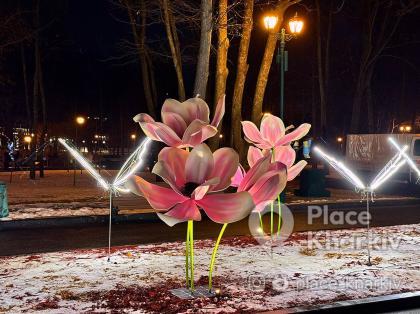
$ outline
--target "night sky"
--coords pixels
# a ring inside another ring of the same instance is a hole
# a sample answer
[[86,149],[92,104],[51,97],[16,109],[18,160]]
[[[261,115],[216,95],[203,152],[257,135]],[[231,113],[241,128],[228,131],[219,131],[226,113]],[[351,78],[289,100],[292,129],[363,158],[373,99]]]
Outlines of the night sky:
[[[135,57],[118,60],[125,52],[120,45],[123,40],[133,40],[126,13],[110,1],[92,0],[45,1],[41,2],[41,25],[45,25],[41,33],[42,59],[50,128],[56,132],[66,129],[65,124],[73,122],[76,114],[109,118],[102,126],[106,132],[113,125],[119,125],[125,133],[138,128],[130,118],[145,109],[139,66]],[[377,64],[373,81],[375,109],[379,117],[394,117],[400,121],[412,119],[420,97],[420,23],[420,9],[404,18],[390,45],[396,47],[387,49]],[[356,13],[361,9],[351,1],[335,16],[331,44],[331,83],[328,122],[330,132],[335,134],[345,132],[350,119],[354,78],[355,60],[360,52],[361,21]],[[287,44],[289,55],[289,70],[286,74],[286,121],[296,125],[303,121],[311,122],[312,103],[317,100],[315,22],[315,12],[306,8],[313,8],[312,1],[306,1],[304,6],[295,6],[288,10],[286,18],[293,16],[296,11],[305,21],[305,32]],[[5,124],[5,111],[14,115],[14,124],[24,124],[24,102],[19,49],[10,51],[2,61],[7,61],[6,68],[14,83],[1,87],[3,108],[0,123]],[[250,66],[244,103],[245,118],[249,118],[255,80],[265,44],[266,34],[261,22],[262,15],[267,9],[266,1],[255,6],[255,16],[249,58]],[[177,98],[176,76],[170,59],[153,56],[160,104],[167,96]],[[270,111],[278,114],[278,80],[277,65],[273,63],[266,92],[265,107]],[[187,51],[184,68],[187,96],[191,96],[194,77],[194,47]],[[237,50],[239,38],[234,36],[231,40],[227,98],[231,97],[234,80]],[[185,45],[198,45],[199,29],[180,32],[181,48]],[[150,36],[166,49],[165,33],[160,26],[154,26],[147,30]],[[213,51],[208,91],[212,94],[214,77],[215,56]],[[27,44],[26,51],[29,64],[29,76],[33,75],[31,68],[32,57],[31,46]],[[24,7],[31,8],[31,2],[24,0]]]

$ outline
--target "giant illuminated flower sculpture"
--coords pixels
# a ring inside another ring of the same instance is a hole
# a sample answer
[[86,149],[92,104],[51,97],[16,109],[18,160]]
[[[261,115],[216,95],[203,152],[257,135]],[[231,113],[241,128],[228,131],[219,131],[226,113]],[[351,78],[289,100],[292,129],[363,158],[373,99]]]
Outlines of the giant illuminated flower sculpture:
[[136,177],[129,185],[131,191],[146,198],[152,207],[160,214],[160,218],[170,225],[180,222],[192,220],[197,221],[201,220],[201,214],[199,208],[203,209],[209,218],[218,223],[231,223],[245,218],[254,207],[250,193],[244,191],[239,193],[213,193],[222,191],[231,185],[231,180],[239,164],[238,154],[232,148],[222,148],[212,153],[206,144],[200,144],[190,152],[177,148],[164,148],[159,154],[158,161],[154,167],[152,172],[160,176],[170,187],[163,187],[146,181],[140,177]]
[[278,146],[287,145],[294,141],[298,140],[305,136],[310,131],[310,124],[305,123],[301,125],[293,131],[286,134],[286,129],[282,120],[274,115],[269,114],[265,114],[261,121],[260,129],[259,131],[255,124],[250,121],[241,121],[245,136],[245,140],[259,148],[264,149],[271,149]]
[[200,144],[217,133],[217,127],[222,119],[225,112],[225,98],[223,95],[218,102],[212,122],[209,118],[210,111],[208,106],[205,101],[198,97],[191,98],[183,102],[172,99],[167,99],[162,106],[161,115],[162,122],[157,122],[149,115],[145,113],[138,114],[134,117],[134,121],[139,123],[141,128],[147,136],[153,140],[162,142],[169,146],[181,148],[188,147],[194,147]]
[[[307,164],[306,160],[301,160],[295,164],[296,154],[295,150],[289,145],[279,146],[273,148],[272,153],[272,157],[274,161],[283,163],[287,168],[287,181],[291,181],[304,169]],[[258,148],[250,146],[248,151],[247,160],[250,167],[252,167],[261,159],[267,156],[271,156],[270,151],[266,150],[261,150]]]

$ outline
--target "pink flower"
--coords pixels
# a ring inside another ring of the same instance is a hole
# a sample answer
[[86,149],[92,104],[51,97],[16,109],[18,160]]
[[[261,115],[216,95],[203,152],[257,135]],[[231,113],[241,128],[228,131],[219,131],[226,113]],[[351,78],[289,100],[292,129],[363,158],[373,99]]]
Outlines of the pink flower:
[[208,106],[205,101],[198,97],[192,98],[182,102],[172,99],[167,99],[162,106],[161,114],[162,122],[156,122],[150,115],[143,113],[137,115],[133,118],[135,122],[138,122],[144,133],[153,140],[164,142],[167,146],[180,148],[187,147],[194,147],[200,144],[217,133],[217,128],[225,112],[225,96],[222,96],[217,104],[214,117],[210,124],[209,115],[210,111]]
[[303,124],[293,131],[287,134],[282,119],[270,114],[265,114],[261,121],[260,130],[258,130],[255,124],[249,121],[242,121],[243,131],[245,135],[245,140],[262,149],[271,149],[278,146],[287,145],[294,141],[298,140],[305,136],[309,132],[311,125],[306,123]]
[[254,203],[250,194],[244,190],[237,193],[215,193],[223,190],[230,186],[231,180],[239,164],[238,154],[232,148],[221,148],[212,153],[206,144],[200,144],[189,152],[178,148],[166,147],[159,154],[158,161],[154,167],[152,172],[163,178],[170,188],[164,187],[149,183],[140,177],[136,177],[126,185],[132,192],[145,197],[153,208],[157,211],[160,218],[170,226],[183,221],[192,220],[201,221],[201,214],[199,208],[203,209],[209,218],[218,223],[231,223],[245,218],[254,207]]
[[242,167],[238,167],[232,181],[232,186],[238,186],[237,192],[248,191],[251,195],[256,206],[255,211],[262,211],[266,205],[270,203],[284,190],[287,181],[286,176],[286,166],[280,162],[271,163],[270,160],[271,156],[265,156],[257,161],[246,174]]
[[276,147],[272,150],[272,154],[269,150],[261,150],[256,147],[250,146],[248,151],[247,158],[249,166],[252,167],[261,159],[268,156],[271,158],[273,153],[273,160],[276,162],[280,162],[287,166],[287,181],[293,180],[304,168],[307,164],[307,162],[303,160],[299,161],[298,163],[294,164],[296,157],[296,153],[294,149],[289,145],[285,146],[280,146]]

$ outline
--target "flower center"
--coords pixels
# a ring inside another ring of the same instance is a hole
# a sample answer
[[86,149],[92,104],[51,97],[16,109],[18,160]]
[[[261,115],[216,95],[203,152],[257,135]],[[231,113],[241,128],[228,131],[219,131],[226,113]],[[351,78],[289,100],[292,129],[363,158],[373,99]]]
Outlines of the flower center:
[[192,192],[200,185],[194,182],[187,182],[181,190],[181,193],[185,196],[191,196]]

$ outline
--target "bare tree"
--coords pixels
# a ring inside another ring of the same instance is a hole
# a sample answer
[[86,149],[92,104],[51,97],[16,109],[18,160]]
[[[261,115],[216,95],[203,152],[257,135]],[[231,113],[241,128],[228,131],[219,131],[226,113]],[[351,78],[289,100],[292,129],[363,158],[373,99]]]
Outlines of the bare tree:
[[172,12],[170,6],[171,5],[168,0],[162,0],[163,19],[169,44],[176,73],[178,82],[178,96],[181,101],[185,100],[185,91],[183,75],[182,70],[182,61],[181,56],[179,39],[177,34],[177,30],[175,20]]
[[[127,10],[132,31],[140,65],[141,75],[142,75],[143,89],[146,101],[147,111],[154,117],[156,113],[156,97],[155,82],[152,76],[153,71],[151,62],[148,57],[145,43],[146,37],[146,20],[147,8],[144,0],[140,0],[138,11],[134,4],[129,0],[124,0],[124,5]],[[136,16],[140,17],[140,23],[137,23]]]
[[232,117],[231,124],[232,128],[231,145],[240,153],[243,149],[243,143],[241,130],[242,110],[242,104],[244,88],[249,65],[247,61],[253,23],[253,14],[254,0],[245,0],[244,5],[244,12],[242,26],[242,35],[240,41],[237,63],[236,76],[232,100]]
[[[229,43],[227,26],[228,27],[228,0],[219,0],[218,17],[218,22],[217,24],[218,36],[217,54],[216,67],[215,88],[214,103],[214,107],[216,107],[218,101],[226,92],[226,84],[227,78],[229,71],[227,67]],[[217,149],[219,145],[219,137],[215,136],[209,140],[210,147],[213,149]],[[218,126],[219,132],[222,128],[222,120]]]
[[275,12],[278,17],[278,21],[273,31],[269,33],[267,40],[263,58],[261,63],[256,85],[256,88],[254,96],[252,112],[252,119],[254,123],[258,123],[262,117],[263,101],[269,73],[271,66],[274,53],[276,45],[278,38],[278,34],[283,23],[285,11],[291,6],[295,4],[300,2],[302,0],[279,0],[275,8]]
[[200,95],[204,100],[206,97],[206,92],[209,73],[210,50],[211,48],[212,26],[212,0],[201,0],[201,25],[200,44],[197,63],[195,79],[194,90],[194,95]]
[[392,39],[399,25],[402,18],[420,7],[420,1],[416,0],[403,1],[391,0],[384,1],[380,0],[363,1],[363,12],[367,15],[363,17],[364,23],[362,34],[363,45],[361,59],[358,71],[355,90],[353,100],[351,124],[350,128],[353,133],[360,131],[360,117],[361,109],[364,104],[367,108],[368,124],[368,128],[371,133],[374,128],[374,119],[372,89],[372,80],[375,66],[377,61]]

